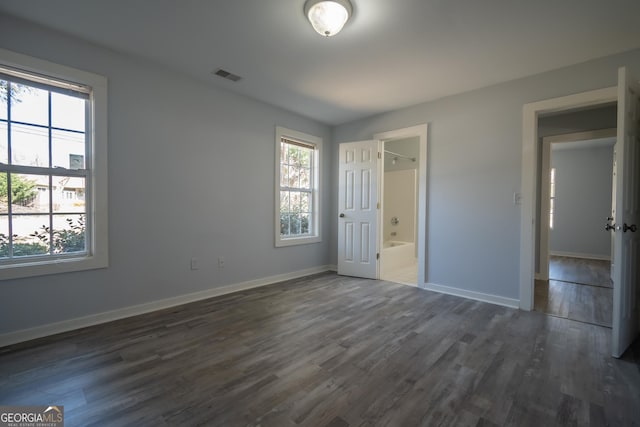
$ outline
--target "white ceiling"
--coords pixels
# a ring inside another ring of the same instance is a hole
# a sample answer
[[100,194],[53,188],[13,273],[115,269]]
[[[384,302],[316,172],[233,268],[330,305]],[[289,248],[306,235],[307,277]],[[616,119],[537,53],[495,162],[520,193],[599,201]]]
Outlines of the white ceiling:
[[[331,38],[324,38],[315,33],[303,14],[303,0],[0,0],[0,11],[56,29],[120,51],[139,56],[193,77],[304,115],[328,124],[338,124],[373,114],[403,107],[640,47],[640,0],[353,0],[354,16],[341,33]],[[234,83],[212,76],[211,71],[220,67],[244,77],[240,82]]]

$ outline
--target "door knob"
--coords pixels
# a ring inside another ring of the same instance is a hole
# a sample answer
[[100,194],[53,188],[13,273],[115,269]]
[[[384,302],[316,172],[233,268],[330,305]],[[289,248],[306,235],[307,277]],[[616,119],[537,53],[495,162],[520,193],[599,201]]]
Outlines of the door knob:
[[605,230],[608,231],[615,230],[615,224],[606,224],[605,226]]
[[629,226],[625,223],[623,225],[623,232],[631,231],[632,232],[636,232],[637,230],[637,226],[634,224],[633,224]]
[[345,214],[344,213],[340,213],[339,216],[340,218],[344,218],[345,216]]
[[615,219],[612,217],[607,217],[607,221],[612,221]]

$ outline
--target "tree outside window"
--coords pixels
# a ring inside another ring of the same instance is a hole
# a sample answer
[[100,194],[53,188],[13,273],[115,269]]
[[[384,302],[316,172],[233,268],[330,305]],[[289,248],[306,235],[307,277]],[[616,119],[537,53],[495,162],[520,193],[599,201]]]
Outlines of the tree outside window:
[[310,243],[320,241],[319,200],[319,161],[321,142],[320,138],[283,128],[277,127],[276,138],[276,246],[285,246],[296,244]]

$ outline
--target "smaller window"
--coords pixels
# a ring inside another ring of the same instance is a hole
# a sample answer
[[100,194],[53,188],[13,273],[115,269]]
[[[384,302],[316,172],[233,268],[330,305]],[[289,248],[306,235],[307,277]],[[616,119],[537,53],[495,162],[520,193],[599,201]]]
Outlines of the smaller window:
[[276,167],[275,216],[275,247],[320,242],[319,185],[320,179],[319,175],[320,153],[322,140],[317,137],[305,134],[281,127],[276,127]]
[[549,221],[549,225],[550,229],[554,229],[554,221],[555,199],[555,175],[556,169],[551,167],[550,174],[550,198]]

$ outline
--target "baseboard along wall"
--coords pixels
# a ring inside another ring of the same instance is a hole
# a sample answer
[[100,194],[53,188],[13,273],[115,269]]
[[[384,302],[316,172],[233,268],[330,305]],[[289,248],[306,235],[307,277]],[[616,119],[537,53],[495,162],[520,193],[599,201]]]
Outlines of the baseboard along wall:
[[[21,330],[0,335],[0,348],[14,344],[83,328],[152,312],[218,296],[269,285],[279,282],[298,278],[327,271],[337,271],[337,265],[326,265],[229,285],[225,286],[137,305],[49,324]],[[429,283],[417,286],[422,289],[513,308],[519,308],[519,300],[442,285]]]
[[251,289],[327,271],[331,271],[331,266],[319,266],[303,270],[271,276],[192,293],[104,312],[21,330],[0,335],[0,347],[1,347],[74,330],[148,313],[189,303],[240,291]]
[[441,293],[465,298],[512,308],[518,309],[520,302],[518,299],[513,299],[491,294],[482,293],[448,286],[430,283],[427,283],[423,285],[419,285],[420,288]]

